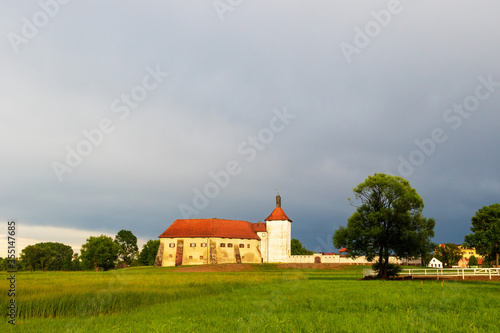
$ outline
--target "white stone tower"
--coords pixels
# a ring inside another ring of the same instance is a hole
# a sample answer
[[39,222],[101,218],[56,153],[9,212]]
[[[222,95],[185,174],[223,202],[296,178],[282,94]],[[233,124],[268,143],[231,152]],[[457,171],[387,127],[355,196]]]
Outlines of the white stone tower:
[[276,207],[269,217],[265,219],[267,235],[267,261],[265,258],[263,262],[278,263],[280,262],[285,263],[287,262],[291,252],[291,224],[292,220],[286,215],[281,207],[281,198],[278,192],[276,199]]

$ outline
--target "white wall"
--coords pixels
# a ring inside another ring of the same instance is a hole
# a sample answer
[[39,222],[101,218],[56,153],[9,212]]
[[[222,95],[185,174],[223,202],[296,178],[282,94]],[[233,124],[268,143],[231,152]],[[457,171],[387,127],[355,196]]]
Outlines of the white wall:
[[[354,259],[349,258],[338,255],[330,255],[314,254],[312,255],[294,255],[289,257],[288,263],[314,263],[316,257],[319,257],[322,263],[352,264],[361,264],[370,265],[376,261],[370,262],[364,256],[358,257]],[[392,255],[389,259],[389,263],[401,265],[406,265],[407,263],[406,259],[401,260],[394,257]],[[420,258],[415,260],[408,260],[408,265],[420,265]]]
[[260,244],[261,245],[260,248],[262,260],[264,262],[268,262],[268,236],[267,232],[257,232],[257,234],[260,238],[261,239]]
[[287,263],[291,252],[291,221],[279,220],[281,221],[266,221],[267,239],[267,262],[273,263]]

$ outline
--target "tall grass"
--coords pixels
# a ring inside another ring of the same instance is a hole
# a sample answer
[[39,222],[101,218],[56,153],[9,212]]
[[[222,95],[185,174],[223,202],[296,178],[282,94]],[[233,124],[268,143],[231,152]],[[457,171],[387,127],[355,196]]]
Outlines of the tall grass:
[[[6,325],[6,329],[27,332],[59,331],[64,332],[168,332],[172,331],[185,332],[434,332],[497,332],[500,319],[500,282],[445,281],[359,281],[362,267],[353,266],[337,271],[320,271],[278,270],[269,266],[254,272],[212,273],[179,273],[171,270],[153,269],[125,270],[113,273],[88,274],[80,273],[74,276],[81,281],[75,286],[61,273],[56,273],[52,280],[68,281],[61,284],[59,291],[50,290],[51,282],[41,279],[44,290],[37,290],[37,296],[29,299],[34,310],[36,302],[41,301],[39,306],[48,310],[33,313],[25,318],[14,328]],[[30,275],[20,277],[35,282],[40,278]],[[73,310],[78,307],[89,310],[81,312]],[[101,299],[95,296],[103,292]],[[88,299],[97,300],[96,305]]]
[[[263,276],[249,271],[244,277],[233,272],[219,273],[188,273],[174,272],[170,269],[140,268],[120,270],[104,272],[39,272],[33,273],[27,272],[17,273],[17,290],[18,318],[22,319],[35,317],[50,318],[69,316],[105,315],[130,310],[137,307],[165,302],[170,302],[180,299],[195,298],[222,293],[256,284],[283,281],[282,276],[276,274],[267,274]],[[7,307],[9,300],[6,293],[1,293],[1,308]],[[297,279],[300,275],[294,274],[292,278]]]

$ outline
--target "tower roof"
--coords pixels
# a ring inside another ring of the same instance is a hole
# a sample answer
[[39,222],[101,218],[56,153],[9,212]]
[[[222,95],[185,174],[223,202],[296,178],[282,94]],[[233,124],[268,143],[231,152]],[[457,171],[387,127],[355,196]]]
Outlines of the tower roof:
[[276,207],[273,211],[270,216],[265,219],[265,221],[272,221],[283,220],[292,222],[292,221],[285,213],[281,207],[281,197],[278,192],[276,199]]

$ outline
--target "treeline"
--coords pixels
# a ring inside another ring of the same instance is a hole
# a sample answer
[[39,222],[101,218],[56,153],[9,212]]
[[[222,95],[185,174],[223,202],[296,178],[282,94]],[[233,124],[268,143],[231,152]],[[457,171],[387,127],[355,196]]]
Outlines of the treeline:
[[[89,237],[86,242],[81,248],[81,254],[74,253],[73,249],[68,245],[55,242],[45,242],[29,245],[22,250],[16,264],[17,270],[44,271],[108,270],[114,268],[137,266],[149,266],[154,265],[160,242],[159,240],[149,240],[143,247],[140,252],[137,245],[137,237],[130,231],[126,230],[122,230],[117,233],[114,239],[104,235]],[[0,258],[0,270],[8,270],[8,258],[4,259]]]

